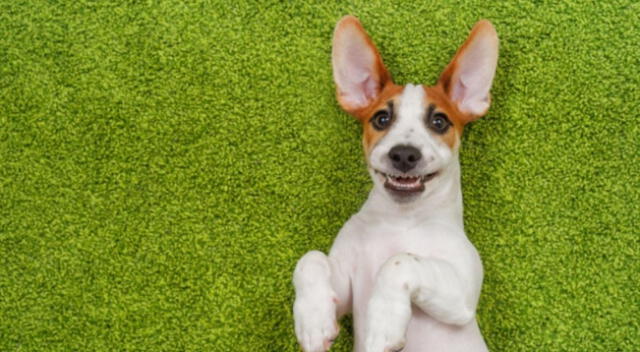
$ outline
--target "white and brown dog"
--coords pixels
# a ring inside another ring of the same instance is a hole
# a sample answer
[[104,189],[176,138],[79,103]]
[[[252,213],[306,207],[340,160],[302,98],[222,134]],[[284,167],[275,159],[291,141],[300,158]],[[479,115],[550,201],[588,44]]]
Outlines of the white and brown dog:
[[338,235],[328,256],[313,250],[300,259],[294,273],[296,296],[294,307],[295,329],[299,343],[306,352],[327,351],[338,333],[337,319],[350,312],[354,315],[355,351],[378,352],[390,351],[421,352],[461,351],[466,352],[488,351],[474,316],[484,276],[481,261],[475,248],[466,237],[463,227],[463,211],[458,152],[464,125],[487,113],[490,102],[490,90],[498,59],[498,36],[489,21],[479,21],[433,87],[394,84],[376,48],[356,17],[346,16],[338,22],[334,33],[332,59],[338,100],[343,109],[358,119],[363,125],[363,146],[374,187],[361,210],[348,220]]

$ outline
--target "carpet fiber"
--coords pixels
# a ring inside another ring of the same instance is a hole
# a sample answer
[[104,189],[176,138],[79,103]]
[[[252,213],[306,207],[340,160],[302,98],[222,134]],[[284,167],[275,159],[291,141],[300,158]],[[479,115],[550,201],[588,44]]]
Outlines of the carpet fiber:
[[[461,152],[466,231],[484,259],[485,279],[478,312],[481,329],[492,351],[640,351],[639,236],[640,184],[640,4],[636,1],[418,1],[414,2],[352,1],[346,3],[261,1],[129,1],[125,2],[16,0],[0,3],[0,351],[298,351],[293,331],[291,274],[298,258],[310,249],[328,250],[340,226],[361,206],[371,186],[361,151],[359,125],[336,106],[330,63],[330,41],[335,22],[347,12],[359,17],[377,44],[397,83],[433,83],[475,22],[484,17],[494,22],[502,42],[493,94],[495,100],[487,116],[466,129]],[[352,345],[348,319],[333,351],[350,351]]]

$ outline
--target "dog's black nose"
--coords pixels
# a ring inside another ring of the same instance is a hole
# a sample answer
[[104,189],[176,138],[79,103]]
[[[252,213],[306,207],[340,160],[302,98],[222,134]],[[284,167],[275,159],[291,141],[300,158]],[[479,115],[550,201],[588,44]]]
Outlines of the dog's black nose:
[[394,147],[389,151],[388,155],[392,162],[393,167],[403,172],[407,172],[415,167],[422,156],[420,151],[416,148],[411,146],[403,145],[399,145]]

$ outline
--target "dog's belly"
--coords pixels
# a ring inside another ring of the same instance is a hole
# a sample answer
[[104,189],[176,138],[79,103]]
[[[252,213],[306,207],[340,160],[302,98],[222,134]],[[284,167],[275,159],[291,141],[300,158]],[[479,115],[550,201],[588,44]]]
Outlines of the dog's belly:
[[[358,248],[358,264],[354,271],[352,279],[354,333],[355,337],[354,352],[364,352],[367,307],[374,285],[376,276],[381,266],[392,256],[407,252],[426,257],[446,258],[451,256],[451,248],[456,248],[450,242],[458,242],[451,237],[455,235],[437,225],[430,226],[426,224],[417,229],[402,231],[396,229],[377,226],[366,230],[359,233],[364,236],[360,238]],[[464,327],[443,324],[435,320],[414,306],[411,320],[407,330],[407,342],[403,352],[480,352],[488,351],[475,319]]]

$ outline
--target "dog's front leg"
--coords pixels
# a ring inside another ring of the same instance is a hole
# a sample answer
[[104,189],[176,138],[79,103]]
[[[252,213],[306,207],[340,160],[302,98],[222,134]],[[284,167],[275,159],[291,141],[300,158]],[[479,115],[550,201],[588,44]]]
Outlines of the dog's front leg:
[[464,325],[468,323],[474,318],[477,293],[473,292],[475,285],[464,280],[460,272],[449,262],[433,258],[425,258],[410,254],[400,254],[393,257],[386,262],[379,271],[368,306],[367,321],[366,352],[388,352],[401,350],[405,344],[405,334],[411,315],[411,303],[413,303],[432,317],[444,323],[458,325]]
[[327,351],[336,337],[339,329],[337,319],[349,310],[351,302],[350,283],[348,276],[341,268],[340,262],[334,258],[329,257],[318,251],[311,251],[302,257],[297,264],[294,274],[294,283],[296,291],[296,297],[294,305],[295,330],[299,342],[305,352],[312,352]]

